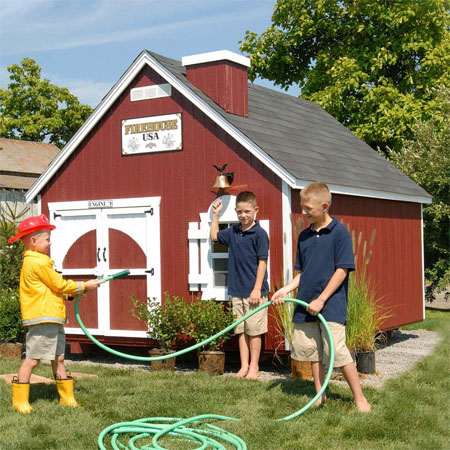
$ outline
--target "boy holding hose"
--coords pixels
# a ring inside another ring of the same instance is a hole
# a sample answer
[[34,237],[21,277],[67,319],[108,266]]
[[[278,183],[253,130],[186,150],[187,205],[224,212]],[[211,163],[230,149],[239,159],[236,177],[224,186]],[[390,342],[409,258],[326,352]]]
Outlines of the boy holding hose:
[[[300,271],[293,280],[274,294],[272,300],[274,305],[282,304],[284,298],[294,289],[298,288],[297,298],[309,303],[306,312],[302,306],[296,305],[293,318],[294,326],[292,358],[299,361],[311,361],[315,389],[317,393],[321,390],[325,375],[325,366],[329,361],[329,348],[325,330],[316,317],[319,312],[325,318],[331,331],[335,347],[335,366],[340,367],[344,376],[352,391],[358,411],[362,413],[370,412],[371,407],[363,394],[357,370],[345,342],[345,328],[347,309],[348,272],[355,269],[351,238],[347,229],[328,213],[331,202],[331,194],[326,184],[314,182],[302,189],[300,195],[302,212],[310,226],[301,232],[298,239],[295,269]],[[322,405],[327,397],[323,394],[316,402],[316,406]]]
[[73,394],[73,379],[67,375],[64,363],[65,335],[63,325],[66,321],[66,313],[64,301],[86,291],[96,289],[102,281],[94,279],[84,282],[66,280],[57,272],[53,268],[54,263],[48,255],[50,247],[50,231],[56,228],[50,224],[45,214],[24,219],[19,225],[17,234],[8,240],[9,244],[21,239],[25,246],[24,258],[20,278],[20,300],[22,323],[28,330],[26,337],[26,357],[19,370],[18,376],[13,378],[12,387],[12,406],[20,412],[26,414],[32,411],[29,401],[30,378],[33,370],[39,363],[41,359],[50,359],[61,404],[73,407],[78,406]]

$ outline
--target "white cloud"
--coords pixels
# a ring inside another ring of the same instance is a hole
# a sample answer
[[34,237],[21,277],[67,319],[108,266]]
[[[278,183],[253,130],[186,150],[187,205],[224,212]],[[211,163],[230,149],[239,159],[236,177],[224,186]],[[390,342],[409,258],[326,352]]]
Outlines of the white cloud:
[[258,6],[262,3],[268,4],[269,0],[262,1],[218,0],[213,1],[197,0],[176,0],[162,2],[158,0],[71,0],[17,0],[13,2],[0,0],[2,37],[4,42],[3,55],[10,55],[40,51],[50,51],[130,41],[173,32],[180,35],[184,35],[183,31],[197,27],[231,23],[230,21],[245,20],[246,15],[251,13],[253,17],[259,14],[267,15],[267,11]]

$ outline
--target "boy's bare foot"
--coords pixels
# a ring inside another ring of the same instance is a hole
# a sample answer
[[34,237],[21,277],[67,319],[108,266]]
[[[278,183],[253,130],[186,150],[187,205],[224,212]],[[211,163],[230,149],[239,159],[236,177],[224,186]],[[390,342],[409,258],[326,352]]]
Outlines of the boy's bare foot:
[[313,407],[319,407],[324,405],[327,399],[326,395],[324,394],[323,393],[315,403],[314,403]]
[[370,405],[365,397],[362,397],[364,398],[357,402],[355,402],[359,413],[370,413],[371,411],[371,405]]
[[245,378],[248,380],[258,380],[259,376],[259,371],[256,369],[250,369],[247,374]]
[[248,372],[248,368],[241,368],[235,375],[234,373],[234,377],[238,378],[242,378],[246,377],[246,376]]

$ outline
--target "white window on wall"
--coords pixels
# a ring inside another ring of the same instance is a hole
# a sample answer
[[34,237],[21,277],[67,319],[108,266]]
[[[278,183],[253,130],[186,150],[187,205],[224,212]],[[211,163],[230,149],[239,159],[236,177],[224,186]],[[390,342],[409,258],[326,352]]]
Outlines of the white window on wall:
[[[211,248],[211,257],[213,274],[213,288],[226,288],[228,281],[228,247],[222,244],[217,241],[210,242]],[[219,223],[219,231],[230,227],[232,223]]]
[[[212,218],[212,203],[207,212],[199,214],[200,218],[200,222],[190,222],[188,231],[189,249],[189,287],[190,291],[202,291],[202,299],[228,300],[227,288],[228,280],[228,247],[218,242],[212,242],[210,239],[210,226]],[[218,198],[222,199],[223,207],[219,219],[219,229],[221,230],[229,227],[233,224],[238,222],[235,210],[235,204],[236,196],[225,195]],[[258,222],[266,231],[269,235],[269,220],[262,220]],[[270,272],[268,262],[268,274]]]

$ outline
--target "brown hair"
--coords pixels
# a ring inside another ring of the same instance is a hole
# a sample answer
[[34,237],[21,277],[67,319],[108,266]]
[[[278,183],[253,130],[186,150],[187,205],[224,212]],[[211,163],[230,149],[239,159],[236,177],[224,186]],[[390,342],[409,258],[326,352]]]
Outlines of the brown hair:
[[328,203],[329,206],[331,206],[332,197],[330,191],[328,187],[325,183],[319,182],[312,182],[302,189],[299,196],[303,199],[310,199],[312,198],[322,203]]
[[236,204],[240,203],[241,202],[246,202],[250,203],[254,207],[258,206],[257,205],[256,197],[252,192],[248,191],[243,191],[238,194],[236,198]]

